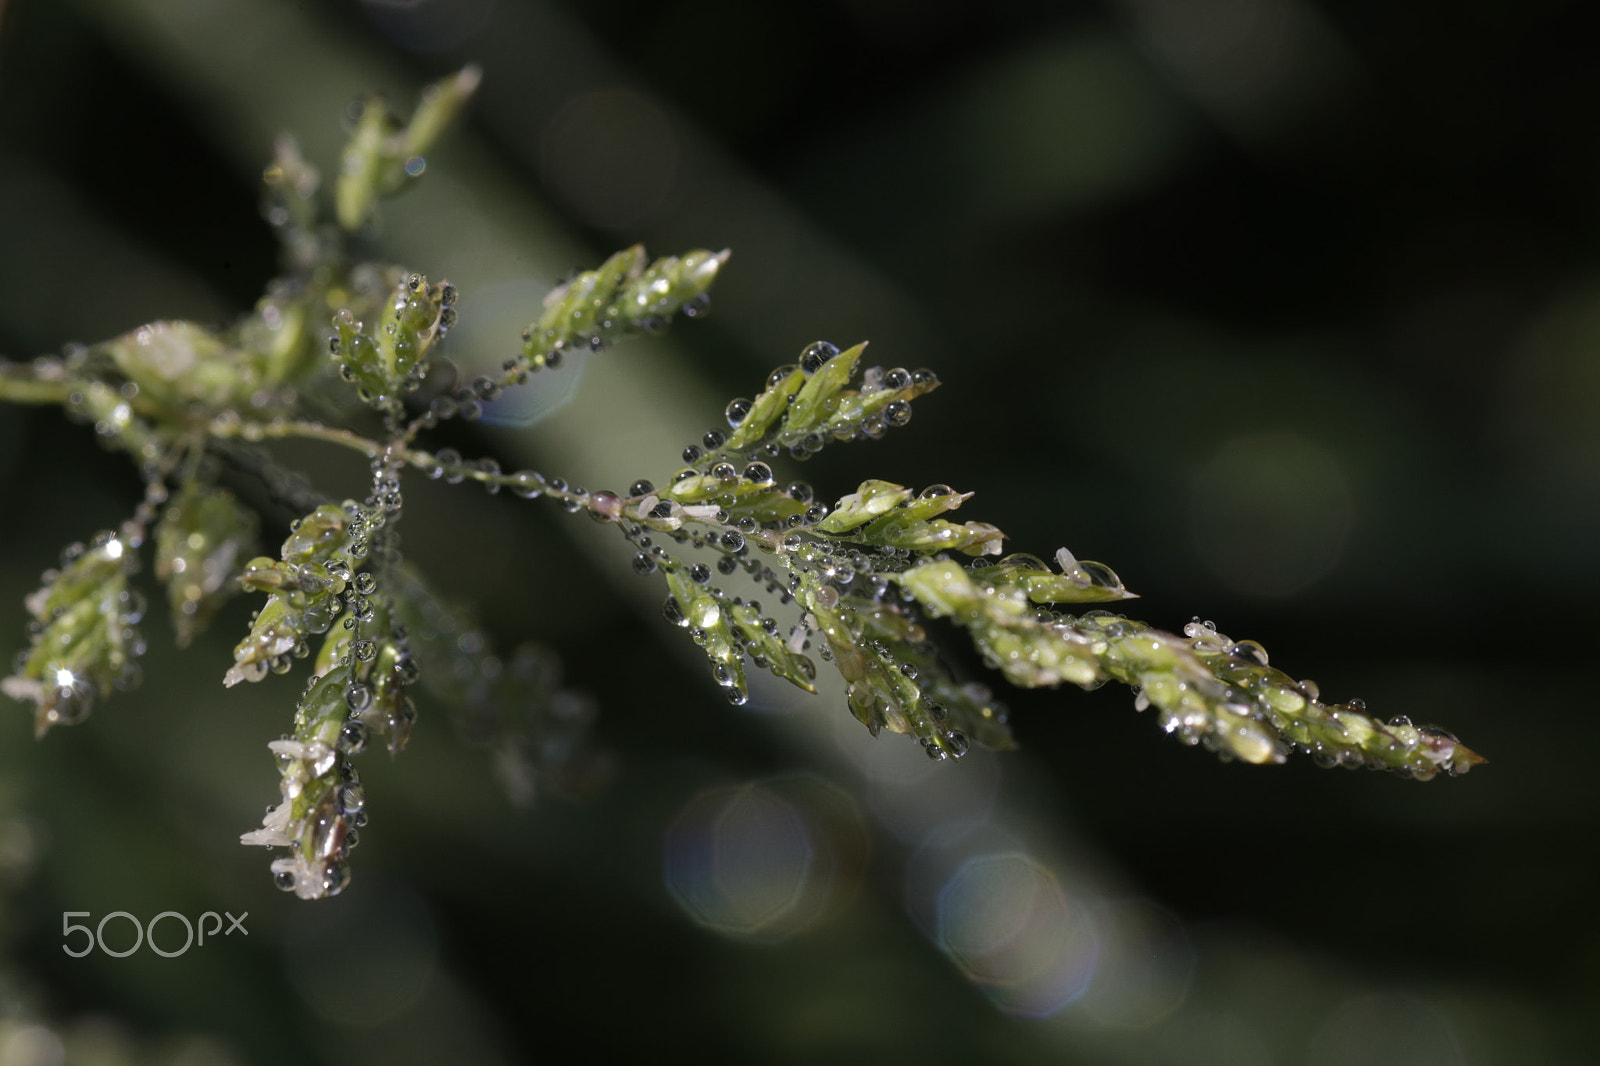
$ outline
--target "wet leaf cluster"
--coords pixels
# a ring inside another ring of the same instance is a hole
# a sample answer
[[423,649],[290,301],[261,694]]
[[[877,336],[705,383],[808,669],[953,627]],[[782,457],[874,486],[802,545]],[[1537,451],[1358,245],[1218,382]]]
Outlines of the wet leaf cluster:
[[[180,646],[189,644],[234,590],[263,597],[222,681],[228,687],[313,662],[288,733],[269,744],[279,775],[279,801],[243,842],[286,849],[270,866],[277,885],[306,899],[334,895],[350,882],[349,857],[368,815],[354,761],[376,737],[396,756],[415,732],[418,693],[452,709],[462,736],[491,750],[495,771],[517,803],[549,791],[583,795],[604,779],[606,764],[586,744],[595,709],[565,685],[550,653],[526,644],[502,659],[465,609],[444,603],[399,552],[408,472],[526,500],[545,499],[616,529],[627,541],[636,574],[663,583],[665,619],[687,631],[731,704],[749,702],[751,670],[763,670],[814,693],[820,660],[842,676],[850,712],[871,731],[910,734],[934,760],[958,760],[973,746],[1012,748],[1007,708],[942,650],[952,636],[970,641],[983,663],[1018,688],[1126,684],[1164,731],[1227,759],[1272,764],[1299,750],[1322,764],[1390,769],[1423,780],[1483,761],[1444,729],[1371,717],[1359,701],[1327,705],[1313,684],[1269,667],[1265,649],[1196,620],[1179,636],[1092,606],[1133,598],[1112,569],[1058,548],[1053,565],[1029,553],[1004,554],[1005,535],[991,523],[954,517],[974,495],[939,483],[919,490],[870,477],[836,498],[781,476],[775,464],[805,460],[828,445],[876,439],[910,422],[914,403],[940,385],[932,370],[861,365],[866,348],[816,341],[767,376],[752,398],[735,398],[662,483],[639,478],[624,492],[590,491],[538,470],[503,471],[495,459],[415,446],[417,435],[450,418],[472,419],[502,393],[582,352],[702,314],[729,253],[698,250],[652,260],[636,245],[554,287],[497,376],[456,383],[443,346],[456,317],[455,287],[396,264],[353,261],[347,238],[376,224],[378,201],[409,187],[479,79],[471,67],[429,89],[404,121],[375,99],[363,102],[328,206],[316,171],[285,136],[263,175],[265,215],[280,237],[284,273],[240,322],[223,330],[169,320],[25,364],[0,364],[0,400],[57,405],[136,461],[145,497],[122,528],[70,549],[26,603],[32,641],[0,688],[32,706],[37,733],[80,721],[114,690],[136,683],[143,603],[128,581],[149,538]],[[268,450],[270,441],[294,438],[357,451],[370,464],[370,494],[335,504]],[[262,521],[229,486],[247,482],[293,520],[277,557],[250,556]]]

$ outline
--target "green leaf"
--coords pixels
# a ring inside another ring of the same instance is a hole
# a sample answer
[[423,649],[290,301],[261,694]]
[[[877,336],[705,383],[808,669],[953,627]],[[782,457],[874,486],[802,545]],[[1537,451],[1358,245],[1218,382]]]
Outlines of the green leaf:
[[707,293],[730,253],[695,250],[678,257],[663,257],[646,266],[645,250],[637,245],[615,254],[596,270],[583,272],[546,295],[542,316],[522,331],[522,356],[508,372],[507,384],[520,381],[523,375],[559,361],[560,354],[570,350],[598,350],[629,334],[662,329],[679,310],[689,315],[701,314],[709,299]]
[[1004,534],[991,524],[975,522],[957,524],[930,516],[955,509],[973,494],[956,494],[945,485],[932,486],[915,498],[909,489],[881,480],[863,482],[856,492],[841,498],[833,511],[814,527],[815,531],[841,541],[875,547],[886,547],[923,553],[958,551],[974,556],[999,553]]
[[740,703],[747,690],[742,658],[742,647],[734,631],[729,603],[711,590],[692,581],[683,567],[675,566],[666,570],[665,575],[670,595],[682,624],[691,630],[691,634],[711,662],[716,682],[730,692],[730,699]]
[[875,736],[883,729],[915,736],[933,758],[961,757],[969,748],[967,735],[946,727],[944,709],[930,704],[920,686],[902,668],[894,648],[865,638],[866,619],[847,604],[825,605],[830,596],[810,582],[803,584],[796,598],[806,605],[828,645],[830,656],[846,681],[847,698],[853,715]]
[[1385,725],[1368,716],[1359,701],[1330,707],[1317,701],[1315,690],[1268,666],[1265,651],[1252,642],[1235,643],[1198,621],[1183,638],[1107,612],[1093,612],[1079,618],[1053,615],[1031,605],[1022,582],[983,583],[953,562],[928,561],[894,577],[932,616],[949,618],[967,630],[988,664],[1023,687],[1051,687],[1066,681],[1088,688],[1112,679],[1138,689],[1138,707],[1156,706],[1162,730],[1230,757],[1255,764],[1281,762],[1292,747],[1307,751],[1323,762],[1396,770],[1424,781],[1442,771],[1461,774],[1483,759],[1449,734],[1398,719]]
[[233,648],[234,663],[223,677],[228,688],[242,681],[260,681],[269,670],[286,673],[294,659],[309,655],[308,637],[326,632],[342,609],[339,597],[353,574],[349,553],[355,534],[365,526],[358,506],[351,502],[347,508],[324,504],[292,525],[290,535],[283,543],[280,562],[262,556],[247,562],[239,579],[242,588],[270,593],[265,604],[252,620],[250,633]]
[[760,481],[741,476],[719,477],[711,474],[695,475],[683,478],[656,492],[658,498],[692,506],[712,506],[725,510],[733,521],[743,517],[751,517],[760,522],[781,521],[806,510],[806,504],[793,498],[773,484],[770,471],[763,464]]
[[1268,665],[1267,652],[1253,641],[1235,642],[1206,623],[1193,622],[1181,637],[1102,611],[1072,621],[1076,629],[1093,640],[1107,676],[1140,689],[1140,703],[1157,707],[1162,728],[1190,744],[1199,744],[1247,762],[1280,762],[1291,748],[1306,752],[1322,764],[1394,770],[1423,781],[1442,773],[1459,774],[1486,760],[1443,729],[1415,725],[1402,716],[1383,723],[1369,714],[1361,700],[1332,705],[1322,703],[1317,688]]
[[217,607],[236,590],[234,580],[240,570],[240,561],[255,540],[258,522],[255,513],[243,507],[230,492],[191,481],[167,504],[155,532],[157,577],[165,582],[178,647],[184,647],[207,626]]
[[1010,681],[1024,687],[1045,687],[1067,682],[1087,687],[1106,680],[1088,640],[1066,626],[1040,620],[1021,590],[978,585],[959,564],[952,561],[926,561],[893,577],[934,617],[948,617],[967,630],[988,664],[1001,670]]
[[914,493],[909,489],[883,480],[869,480],[862,483],[856,491],[841,498],[827,516],[813,527],[816,532],[834,535],[842,535],[859,528],[891,511],[912,499]]
[[811,693],[816,691],[813,684],[816,674],[815,664],[806,655],[791,650],[780,636],[776,626],[766,625],[757,607],[748,602],[730,604],[730,612],[737,631],[757,665],[765,665],[774,674]]
[[260,386],[249,365],[215,333],[192,322],[164,321],[147,324],[102,344],[100,349],[108,353],[119,371],[138,387],[146,402],[159,404],[179,413],[192,404],[215,410],[247,406],[249,397]]
[[281,802],[265,814],[262,827],[240,836],[243,844],[289,848],[289,855],[272,861],[271,868],[280,885],[306,900],[336,895],[349,883],[348,851],[353,831],[364,818],[364,799],[359,782],[344,755],[341,738],[347,716],[346,671],[336,670],[312,678],[298,705],[293,737],[268,743],[279,767]]
[[383,304],[371,328],[349,308],[341,308],[333,317],[336,335],[330,343],[330,354],[337,361],[342,378],[355,384],[360,398],[371,405],[398,413],[398,398],[416,389],[431,368],[427,358],[455,320],[455,289],[447,280],[430,285],[425,276],[411,272],[397,282],[391,298]]
[[317,169],[305,160],[294,137],[286,132],[275,139],[273,160],[263,169],[262,180],[266,212],[269,222],[286,230],[305,230],[314,225],[316,218],[316,194],[321,182],[321,176]]
[[827,418],[837,407],[838,396],[853,376],[858,362],[866,347],[864,342],[829,358],[799,389],[789,407],[780,436],[780,443],[789,443],[788,438],[798,439],[824,423]]
[[65,551],[61,570],[46,572],[44,585],[24,601],[37,626],[29,649],[14,674],[0,681],[0,690],[17,700],[35,703],[35,735],[41,737],[53,726],[80,723],[97,703],[117,688],[131,687],[139,677],[134,658],[143,652],[143,642],[134,626],[143,612],[140,596],[128,588],[128,577],[135,566],[137,540],[104,531],[86,548],[78,544]]
[[[285,562],[297,566],[313,563],[327,564],[343,556],[351,534],[351,513],[347,508],[326,504],[318,507],[310,514],[292,524],[290,534],[282,546],[282,557]],[[352,503],[349,509],[356,509]]]
[[475,90],[481,78],[480,68],[470,66],[424,89],[417,108],[408,124],[403,128],[378,96],[368,97],[342,155],[340,172],[334,189],[337,220],[346,231],[355,231],[370,220],[379,198],[398,193],[422,173],[427,161],[422,157],[451,124]]
[[978,684],[958,684],[938,656],[921,625],[910,618],[898,604],[853,596],[841,599],[840,608],[848,608],[861,623],[861,634],[868,644],[883,653],[885,665],[914,680],[933,723],[958,732],[992,750],[1010,750],[1016,747],[1007,725],[1007,713],[987,688]]
[[968,569],[968,576],[975,582],[1021,590],[1031,602],[1040,604],[1109,602],[1137,597],[1125,589],[1113,570],[1101,563],[1071,559],[1072,570],[1059,574],[1051,572],[1046,564],[1035,556],[1023,552],[1004,557],[995,565]]
[[[807,377],[798,367],[778,368],[769,376],[768,387],[758,395],[733,429],[722,451],[739,454],[748,451],[763,440],[769,428],[785,414],[792,399],[807,382]],[[739,411],[737,407],[730,403],[729,411]]]

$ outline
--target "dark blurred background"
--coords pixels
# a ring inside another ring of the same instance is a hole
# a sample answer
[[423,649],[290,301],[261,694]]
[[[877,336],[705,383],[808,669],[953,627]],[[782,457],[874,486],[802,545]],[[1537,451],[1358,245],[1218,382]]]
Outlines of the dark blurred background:
[[[831,448],[795,474],[835,498],[868,476],[977,491],[965,512],[1005,528],[1015,549],[1105,560],[1142,596],[1129,613],[1170,630],[1201,615],[1337,698],[1448,727],[1491,760],[1466,778],[1423,784],[1367,773],[1228,765],[1165,738],[1120,689],[1007,694],[1022,752],[933,766],[903,737],[867,738],[834,690],[808,701],[763,688],[745,710],[726,707],[693,646],[659,619],[660,586],[628,574],[624,544],[545,505],[420,483],[408,492],[405,545],[451,598],[474,605],[502,647],[538,638],[597,703],[615,778],[588,803],[515,808],[442,707],[426,706],[411,751],[363,760],[371,815],[349,891],[330,903],[302,904],[270,888],[266,853],[235,844],[278,789],[265,742],[288,728],[298,681],[278,678],[224,693],[218,681],[253,605],[236,600],[195,647],[176,653],[152,578],[145,685],[36,744],[23,706],[0,720],[0,1063],[505,1063],[641,1053],[713,1061],[1461,1064],[1589,1062],[1600,951],[1594,774],[1586,752],[1600,449],[1600,151],[1591,125],[1600,90],[1591,5],[1263,0],[680,2],[489,0],[8,0],[0,19],[0,353],[18,360],[169,317],[220,323],[251,307],[277,261],[256,197],[260,168],[283,129],[331,176],[348,101],[376,89],[408,108],[419,85],[472,61],[485,68],[480,98],[414,190],[390,206],[369,250],[461,286],[458,364],[499,363],[551,283],[621,246],[733,248],[710,318],[604,354],[539,384],[548,417],[449,430],[451,444],[603,488],[671,475],[678,450],[811,340],[870,341],[869,362],[936,369],[945,383],[886,441]],[[63,546],[125,518],[141,491],[134,470],[54,410],[0,409],[0,654],[24,646],[22,599]],[[62,954],[64,912],[249,911],[248,930],[173,958]],[[362,465],[311,447],[282,449],[334,495],[360,494]],[[268,512],[263,540],[275,546],[291,515]]]

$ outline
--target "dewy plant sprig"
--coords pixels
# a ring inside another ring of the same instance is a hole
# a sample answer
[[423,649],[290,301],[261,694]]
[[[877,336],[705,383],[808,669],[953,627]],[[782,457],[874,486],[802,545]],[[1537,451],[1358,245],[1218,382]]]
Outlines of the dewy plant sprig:
[[[406,746],[416,717],[412,693],[421,684],[522,764],[514,779],[559,789],[581,770],[586,706],[561,690],[543,654],[523,649],[498,669],[485,669],[486,641],[400,558],[398,534],[406,472],[552,501],[612,526],[629,542],[638,574],[664,582],[666,619],[690,632],[731,704],[747,701],[747,668],[765,669],[810,692],[818,669],[808,649],[843,675],[851,712],[870,730],[912,734],[934,760],[959,759],[973,744],[1012,748],[1006,712],[983,684],[960,681],[934,645],[935,619],[964,629],[988,665],[1019,687],[1123,683],[1179,739],[1249,763],[1275,763],[1297,748],[1325,764],[1391,769],[1423,780],[1483,761],[1445,730],[1368,716],[1362,703],[1323,704],[1314,685],[1272,668],[1260,644],[1232,640],[1198,619],[1179,637],[1095,607],[1131,597],[1111,569],[1058,549],[1051,560],[1002,552],[1003,533],[987,523],[952,519],[972,493],[867,480],[829,507],[803,482],[779,483],[772,462],[806,458],[830,443],[877,437],[910,421],[914,401],[940,384],[932,371],[860,366],[865,348],[813,343],[750,398],[737,398],[661,486],[639,479],[623,493],[578,489],[557,478],[418,446],[418,436],[447,418],[477,419],[484,404],[564,359],[701,312],[728,253],[699,251],[652,261],[632,247],[555,289],[498,375],[445,389],[431,361],[456,319],[454,287],[394,265],[350,261],[345,236],[370,224],[378,201],[417,180],[426,153],[477,85],[473,67],[429,88],[403,125],[377,100],[366,101],[338,170],[334,226],[318,221],[319,176],[285,136],[265,172],[266,214],[280,237],[286,270],[247,317],[226,332],[172,320],[27,364],[0,364],[0,398],[61,406],[139,464],[145,499],[122,526],[69,549],[27,602],[32,638],[3,691],[32,705],[37,733],[83,720],[98,701],[137,682],[142,601],[128,580],[150,535],[180,645],[188,643],[236,588],[265,596],[222,683],[256,682],[316,655],[289,734],[269,744],[279,767],[281,800],[243,841],[288,850],[271,864],[278,885],[308,899],[337,894],[349,881],[348,855],[368,814],[353,760],[378,736],[393,755]],[[361,501],[329,502],[260,446],[287,437],[357,449],[371,462],[371,493]],[[296,519],[276,558],[252,556],[259,519],[221,483],[255,479]]]

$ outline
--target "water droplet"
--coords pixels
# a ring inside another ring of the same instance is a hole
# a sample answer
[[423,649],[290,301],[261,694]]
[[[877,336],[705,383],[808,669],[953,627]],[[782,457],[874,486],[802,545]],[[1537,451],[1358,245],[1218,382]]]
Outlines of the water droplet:
[[669,623],[679,627],[686,627],[689,623],[688,618],[684,615],[675,598],[669,597],[665,600],[663,607],[663,615]]
[[590,495],[587,501],[590,517],[597,522],[616,522],[620,520],[623,510],[622,499],[614,493],[602,490]]
[[355,642],[354,649],[355,658],[362,662],[369,662],[376,656],[376,645],[372,640],[364,638]]
[[524,498],[536,498],[543,494],[544,488],[544,478],[535,471],[523,470],[513,475],[510,480],[512,490],[518,495]]
[[706,433],[702,439],[703,446],[709,451],[713,451],[723,446],[727,439],[727,435],[717,430],[711,430]]
[[640,479],[631,485],[629,491],[630,496],[635,497],[641,497],[646,496],[654,492],[655,487],[651,481],[644,479]]
[[802,354],[800,360],[800,369],[808,375],[814,373],[830,360],[839,354],[839,349],[832,344],[824,341],[818,341],[807,347]]
[[720,540],[722,548],[728,553],[737,554],[745,550],[745,537],[736,530],[727,530],[721,536]]
[[360,811],[364,806],[364,791],[361,785],[354,783],[342,785],[338,794],[338,803],[342,812],[347,815]]
[[1244,640],[1234,644],[1228,649],[1230,654],[1237,658],[1252,660],[1262,666],[1268,665],[1268,655],[1263,646],[1253,640]]
[[767,484],[773,482],[773,473],[770,467],[765,463],[759,461],[748,464],[743,472],[743,478],[758,484]]
[[884,419],[888,425],[898,427],[908,424],[912,416],[912,407],[910,403],[904,400],[895,400],[886,406],[883,413]]
[[295,875],[291,869],[281,869],[273,871],[273,885],[281,891],[290,892],[295,889],[296,881]]
[[633,571],[641,576],[653,573],[658,569],[657,561],[650,555],[642,552],[635,555],[632,564]]
[[90,712],[92,701],[89,694],[73,686],[62,686],[54,690],[54,701],[49,715],[50,721],[62,724],[75,724],[84,720]]
[[337,743],[338,750],[345,755],[357,755],[363,751],[369,739],[368,727],[360,721],[347,721],[341,728]]
[[702,563],[694,563],[690,569],[690,575],[691,580],[698,584],[705,585],[710,579],[711,573],[709,567]]
[[[444,420],[454,417],[458,411],[455,401],[448,396],[442,395],[436,397],[430,402],[429,412],[438,420]],[[431,478],[441,477],[443,473],[443,467],[436,463],[425,468]]]
[[377,590],[377,579],[369,572],[363,572],[356,575],[354,585],[356,591],[362,595],[370,595]]
[[352,684],[346,687],[345,694],[346,703],[350,710],[359,713],[371,706],[373,699],[372,689],[363,684]]
[[748,416],[753,406],[752,401],[742,398],[738,398],[729,403],[725,411],[725,416],[730,427],[737,428]]
[[1101,563],[1090,561],[1081,561],[1079,567],[1090,579],[1093,584],[1099,587],[1117,590],[1121,590],[1123,586],[1117,574],[1109,567]]
[[953,731],[945,735],[945,746],[953,758],[959,759],[965,755],[970,748],[970,742],[964,734],[957,731]]
[[338,895],[350,882],[350,873],[348,865],[343,862],[337,862],[328,866],[323,884],[324,894],[328,896]]

